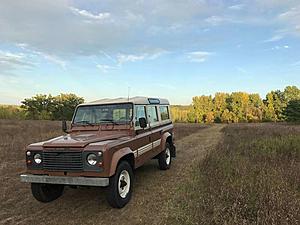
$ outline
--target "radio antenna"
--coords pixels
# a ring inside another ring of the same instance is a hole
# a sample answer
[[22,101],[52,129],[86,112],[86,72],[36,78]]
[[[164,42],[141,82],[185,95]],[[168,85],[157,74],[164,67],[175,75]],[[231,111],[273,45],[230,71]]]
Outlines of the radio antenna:
[[128,100],[129,102],[130,92],[130,87],[128,87]]

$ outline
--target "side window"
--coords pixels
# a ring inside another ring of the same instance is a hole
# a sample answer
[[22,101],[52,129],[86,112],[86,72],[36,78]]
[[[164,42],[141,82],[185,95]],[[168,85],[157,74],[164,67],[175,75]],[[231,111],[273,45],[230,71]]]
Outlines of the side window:
[[136,114],[135,120],[136,118],[135,126],[140,126],[139,122],[139,118],[143,118],[143,117],[147,119],[146,116],[145,106],[136,106],[135,109],[136,109],[135,116]]
[[148,106],[148,114],[149,122],[152,123],[158,122],[158,116],[156,108],[156,106]]
[[161,106],[159,107],[160,109],[161,120],[166,120],[170,119],[169,115],[169,111],[167,106]]
[[114,109],[113,112],[113,120],[116,121],[126,121],[126,111],[128,110],[124,109]]

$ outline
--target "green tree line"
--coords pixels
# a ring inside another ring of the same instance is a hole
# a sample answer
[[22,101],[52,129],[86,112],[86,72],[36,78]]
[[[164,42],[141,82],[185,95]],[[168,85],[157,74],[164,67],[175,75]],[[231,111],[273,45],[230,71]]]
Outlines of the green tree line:
[[4,105],[0,106],[0,119],[23,119],[46,120],[71,120],[74,111],[76,106],[84,102],[84,99],[73,94],[61,94],[56,96],[39,94],[30,98],[23,99],[21,106],[6,106]]
[[282,91],[278,90],[269,92],[263,100],[259,94],[251,94],[244,92],[222,93],[217,93],[213,96],[205,96],[205,95],[193,97],[191,106],[173,106],[171,109],[172,117],[175,122],[209,123],[226,123],[249,122],[267,122],[290,121],[300,121],[300,89],[295,86],[288,86]]
[[[178,122],[203,123],[227,123],[250,122],[272,122],[285,121],[300,122],[300,89],[295,86],[288,86],[282,91],[278,90],[269,92],[263,100],[259,94],[251,94],[244,92],[222,93],[217,93],[213,96],[196,96],[192,98],[192,104],[188,106],[175,105],[171,106],[171,112],[173,121]],[[31,119],[54,120],[71,120],[75,107],[79,104],[83,103],[84,99],[74,94],[61,94],[56,96],[39,94],[29,98],[24,99],[21,106],[0,105],[0,119]]]

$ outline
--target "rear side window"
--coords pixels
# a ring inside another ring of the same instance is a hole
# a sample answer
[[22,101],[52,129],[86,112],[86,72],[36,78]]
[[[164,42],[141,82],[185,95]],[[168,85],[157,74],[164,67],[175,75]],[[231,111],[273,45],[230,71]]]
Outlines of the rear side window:
[[142,117],[146,118],[146,113],[145,106],[136,106],[136,114],[135,112],[136,117],[135,120],[136,118],[135,126],[140,126],[139,122],[139,118],[144,118]]
[[125,109],[114,109],[113,112],[113,120],[116,121],[126,121],[127,115],[126,116],[127,110]]
[[166,120],[170,119],[169,115],[169,111],[167,106],[161,106],[159,107],[160,109],[161,120]]
[[149,122],[152,123],[158,122],[158,116],[156,108],[156,106],[148,106],[148,112]]

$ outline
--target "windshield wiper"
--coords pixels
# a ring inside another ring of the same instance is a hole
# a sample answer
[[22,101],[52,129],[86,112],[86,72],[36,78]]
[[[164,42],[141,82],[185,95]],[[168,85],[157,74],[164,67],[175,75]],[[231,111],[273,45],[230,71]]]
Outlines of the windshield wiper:
[[95,125],[93,124],[88,121],[84,120],[80,121],[79,121],[74,124],[78,124],[91,125]]
[[117,125],[119,124],[115,121],[111,119],[106,119],[98,121],[101,123],[102,122],[108,122],[112,123],[116,125]]

